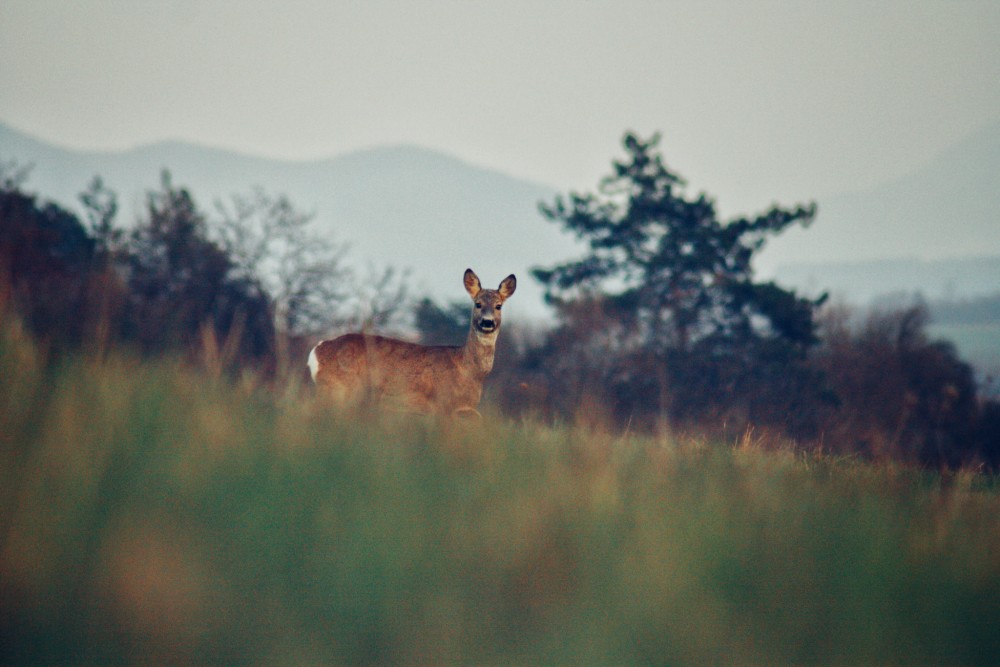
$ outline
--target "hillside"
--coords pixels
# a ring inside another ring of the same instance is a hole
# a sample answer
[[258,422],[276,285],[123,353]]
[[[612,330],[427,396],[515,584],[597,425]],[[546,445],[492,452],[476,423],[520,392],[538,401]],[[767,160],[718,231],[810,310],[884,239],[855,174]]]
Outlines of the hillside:
[[959,297],[981,296],[1000,291],[1000,256],[987,257],[974,255],[960,259],[927,260],[910,257],[887,259],[834,262],[794,262],[779,267],[776,276],[781,283],[795,285],[813,296],[826,291],[836,298],[844,297],[856,302],[868,302],[887,295],[921,293],[926,299],[947,300]]
[[[998,121],[955,145],[919,169],[899,179],[865,191],[841,194],[819,202],[819,212],[815,222],[807,231],[795,230],[772,242],[764,254],[765,260],[779,267],[795,264],[799,273],[804,265],[818,265],[815,277],[822,278],[833,263],[845,264],[861,262],[872,265],[890,260],[959,260],[969,257],[1000,256],[1000,125]],[[951,282],[962,288],[953,268],[962,262],[955,261],[939,275],[932,264],[923,265],[920,272],[909,277],[911,289],[938,294]],[[984,292],[1000,287],[999,282],[979,287]]]

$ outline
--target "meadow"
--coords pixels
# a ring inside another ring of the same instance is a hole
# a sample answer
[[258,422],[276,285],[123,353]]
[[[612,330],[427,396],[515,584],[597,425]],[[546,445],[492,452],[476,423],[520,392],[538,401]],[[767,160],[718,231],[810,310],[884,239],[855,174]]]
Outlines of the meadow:
[[268,388],[249,376],[234,379],[177,361],[149,362],[116,352],[93,353],[49,365],[36,345],[9,322],[0,333],[0,664],[155,664],[366,665],[371,664],[612,665],[796,664],[847,665],[995,664],[1000,652],[1000,493],[996,479],[973,471],[939,474],[903,466],[797,452],[751,433],[736,443],[706,441],[691,433],[659,437],[610,433],[577,424],[517,423],[487,412],[482,422],[455,426],[403,415],[341,414],[314,400],[307,387]]

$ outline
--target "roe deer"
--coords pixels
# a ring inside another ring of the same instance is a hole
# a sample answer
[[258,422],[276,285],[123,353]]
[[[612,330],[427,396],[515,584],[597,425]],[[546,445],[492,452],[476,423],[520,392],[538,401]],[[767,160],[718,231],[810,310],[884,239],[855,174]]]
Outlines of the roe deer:
[[368,396],[406,411],[428,414],[479,416],[477,408],[481,398],[483,381],[493,367],[495,346],[501,322],[501,306],[516,290],[516,278],[511,274],[501,282],[497,290],[483,289],[478,277],[470,268],[464,273],[464,286],[474,303],[468,337],[463,346],[425,346],[376,335],[350,334],[320,342],[310,353],[308,363],[313,380],[322,393],[341,403],[355,403]]

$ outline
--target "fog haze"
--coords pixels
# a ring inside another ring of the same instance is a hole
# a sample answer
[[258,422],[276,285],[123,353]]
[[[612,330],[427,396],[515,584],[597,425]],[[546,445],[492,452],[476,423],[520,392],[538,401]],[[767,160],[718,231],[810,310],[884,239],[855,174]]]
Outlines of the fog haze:
[[697,189],[715,195],[724,213],[734,214],[874,186],[916,170],[945,148],[1000,118],[1000,4],[990,1],[940,2],[566,2],[160,2],[5,0],[0,11],[0,122],[72,149],[119,150],[167,138],[285,159],[320,159],[367,147],[404,143],[428,147],[519,177],[559,188],[590,189],[606,171],[624,130],[662,133],[666,160]]

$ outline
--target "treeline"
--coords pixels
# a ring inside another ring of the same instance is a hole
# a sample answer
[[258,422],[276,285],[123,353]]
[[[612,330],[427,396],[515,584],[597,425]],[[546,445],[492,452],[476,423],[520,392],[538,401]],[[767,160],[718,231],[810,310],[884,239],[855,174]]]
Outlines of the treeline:
[[128,229],[119,223],[117,197],[97,176],[80,196],[84,218],[29,191],[25,186],[29,170],[8,163],[0,168],[0,304],[9,303],[31,332],[56,357],[66,352],[99,351],[113,346],[129,348],[141,355],[177,354],[189,358],[209,358],[218,369],[252,368],[271,376],[287,372],[311,335],[322,330],[387,326],[403,311],[404,285],[392,269],[365,276],[364,285],[344,261],[345,246],[311,228],[311,215],[301,212],[284,196],[272,196],[260,188],[217,204],[211,216],[199,208],[188,188],[175,186],[168,171],[163,171],[159,188],[147,191],[142,212]]
[[[1000,469],[1000,405],[978,397],[973,372],[950,345],[927,337],[927,309],[919,304],[858,315],[755,278],[751,260],[769,238],[792,225],[809,225],[816,214],[816,206],[775,207],[760,215],[721,221],[707,195],[688,196],[683,180],[663,163],[656,136],[646,140],[628,133],[622,142],[626,153],[594,193],[572,193],[540,206],[543,217],[586,242],[589,251],[581,258],[534,270],[557,317],[552,328],[533,330],[508,321],[487,396],[506,413],[569,421],[588,420],[616,429],[684,431],[732,441],[750,437],[842,454],[897,458],[934,467],[982,464]],[[338,330],[408,331],[426,343],[460,343],[468,328],[468,303],[444,304],[408,299],[403,279],[391,270],[373,271],[362,279],[347,266],[345,247],[311,227],[311,218],[282,197],[255,190],[205,212],[165,171],[158,188],[147,193],[142,212],[127,230],[117,221],[117,197],[96,178],[81,195],[84,219],[25,190],[25,174],[8,165],[0,178],[0,295],[53,353],[125,346],[145,355],[176,353],[210,362],[215,370],[249,368],[275,380],[300,372],[309,344]]]
[[[500,337],[507,358],[494,379],[494,397],[511,413],[534,412],[550,418],[598,420],[617,428],[668,429],[707,434],[733,442],[748,437],[848,455],[901,459],[936,468],[982,463],[996,470],[1000,464],[1000,404],[978,397],[974,372],[947,342],[931,340],[927,334],[928,310],[922,303],[873,310],[866,315],[826,304],[826,297],[809,300],[774,283],[755,281],[751,260],[768,238],[795,224],[810,225],[816,212],[815,204],[773,208],[760,215],[720,222],[713,201],[705,195],[687,196],[684,181],[666,166],[657,148],[659,137],[624,136],[625,153],[594,193],[572,193],[540,208],[543,216],[587,242],[589,250],[582,258],[534,271],[556,312],[557,326],[549,331]],[[457,330],[461,329],[460,309],[437,309],[427,322],[439,322],[452,312]]]

